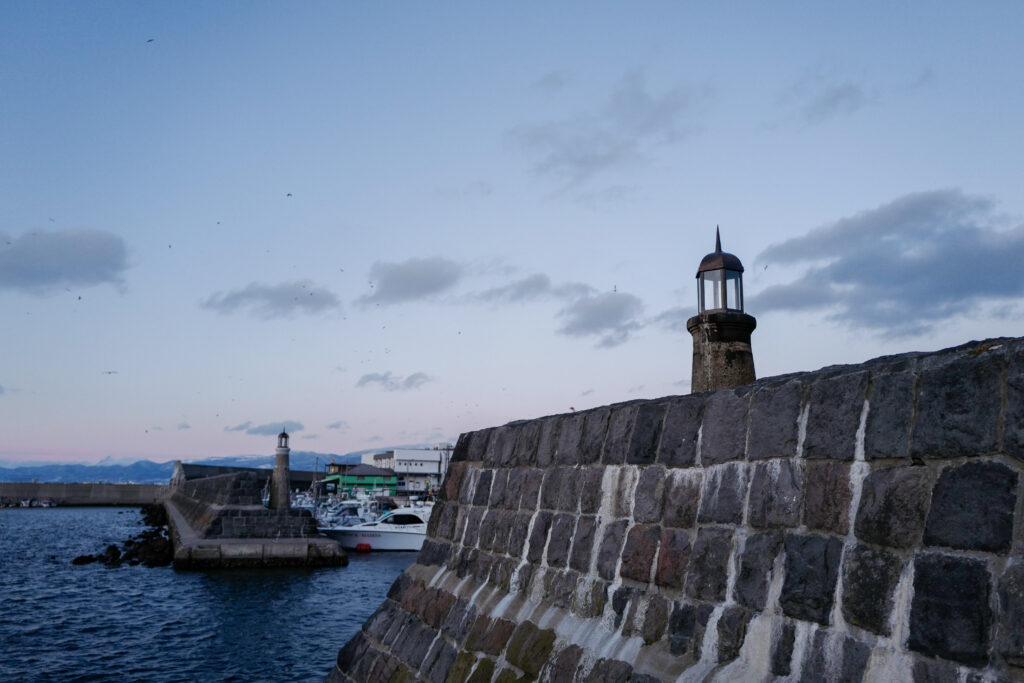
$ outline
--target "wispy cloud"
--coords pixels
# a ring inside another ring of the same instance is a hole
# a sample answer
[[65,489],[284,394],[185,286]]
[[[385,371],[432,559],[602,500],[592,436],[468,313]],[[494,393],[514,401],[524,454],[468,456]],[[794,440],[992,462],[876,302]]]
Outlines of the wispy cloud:
[[562,309],[558,315],[566,321],[558,332],[570,336],[600,336],[598,347],[615,347],[627,341],[631,333],[641,328],[643,324],[637,319],[643,310],[643,304],[639,298],[631,294],[620,292],[608,292],[580,297]]
[[349,428],[349,424],[343,420],[338,420],[326,426],[327,429],[332,430],[338,430],[345,431]]
[[537,273],[503,285],[485,290],[475,295],[478,299],[488,302],[517,302],[548,298],[572,299],[592,293],[594,289],[588,285],[581,283],[566,283],[554,285],[546,274]]
[[459,281],[464,271],[463,266],[451,260],[441,257],[427,257],[423,258],[412,258],[403,262],[377,262],[372,265],[370,272],[370,285],[374,291],[370,294],[358,298],[356,302],[362,305],[381,304],[386,305],[403,303],[431,297],[455,286]]
[[100,230],[76,230],[48,232],[39,230],[12,237],[0,231],[0,289],[12,289],[39,295],[47,294],[59,287],[87,287],[104,284],[121,285],[124,271],[128,268],[126,245],[120,236]]
[[575,187],[608,170],[644,161],[648,153],[656,147],[680,138],[694,127],[691,118],[698,105],[707,97],[707,93],[678,83],[662,92],[655,92],[648,86],[645,71],[638,69],[623,77],[605,103],[596,110],[557,120],[519,125],[509,132],[510,139],[535,156],[534,172],[559,178],[567,188]]
[[286,421],[268,423],[260,425],[253,425],[251,421],[247,421],[238,425],[231,427],[225,427],[223,431],[232,432],[243,432],[250,435],[271,436],[275,436],[282,431],[289,432],[297,432],[304,429],[303,424],[297,421],[285,420]]
[[186,430],[191,429],[191,427],[188,423],[184,422],[181,422],[176,425],[176,429],[181,430]]
[[0,385],[0,395],[3,395],[5,392],[6,391],[3,385]]
[[230,314],[246,309],[252,314],[263,319],[286,318],[299,313],[307,313],[311,314],[340,308],[340,301],[331,291],[308,280],[299,280],[272,285],[254,282],[241,289],[225,292],[217,292],[201,303],[201,307],[224,314]]
[[481,180],[477,180],[464,185],[455,187],[449,186],[437,189],[438,195],[451,199],[469,199],[489,197],[493,194],[493,188],[488,182]]
[[532,84],[532,88],[538,91],[549,95],[558,93],[562,91],[574,80],[574,76],[571,72],[564,70],[554,70],[544,75]]
[[878,102],[878,97],[867,84],[857,79],[837,73],[834,69],[819,66],[807,71],[781,94],[780,101],[784,107],[792,109],[803,123],[812,125],[823,123],[834,118],[850,115],[865,107]]
[[354,386],[359,387],[364,387],[376,385],[387,391],[406,391],[416,389],[433,379],[423,372],[416,372],[404,378],[394,375],[389,371],[381,373],[371,373],[363,375]]
[[1005,231],[995,228],[1006,221],[996,214],[993,200],[966,195],[957,190],[940,190],[905,195],[878,207],[836,221],[766,249],[757,259],[765,263],[806,264],[805,273],[788,284],[771,286],[748,300],[746,307],[752,311],[828,309],[830,317],[853,326],[861,326],[893,337],[925,333],[937,322],[965,312],[980,302],[1012,302],[1024,296],[1024,224]]

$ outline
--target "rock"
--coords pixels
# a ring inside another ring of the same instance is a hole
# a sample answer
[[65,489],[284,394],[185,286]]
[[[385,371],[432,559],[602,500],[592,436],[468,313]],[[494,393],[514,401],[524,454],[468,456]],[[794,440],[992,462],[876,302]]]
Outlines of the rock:
[[827,625],[829,614],[832,608],[842,547],[842,543],[836,538],[788,533],[784,539],[786,572],[779,603],[784,613],[788,616]]
[[701,463],[706,467],[712,465],[743,459],[746,440],[746,430],[742,427],[747,421],[748,396],[739,394],[733,390],[726,390],[713,393],[705,399],[700,450]]
[[997,635],[995,649],[1005,661],[1016,667],[1024,668],[1024,565],[1016,564],[1006,568],[999,580],[998,595]]
[[603,464],[618,465],[624,464],[629,445],[629,439],[633,426],[633,422],[637,407],[635,403],[619,405],[613,408],[609,420],[609,425],[601,460]]
[[660,403],[644,403],[639,406],[635,415],[633,430],[626,456],[626,462],[631,464],[648,465],[655,461],[663,427],[664,417],[666,413],[666,404]]
[[751,407],[748,446],[748,459],[753,460],[795,456],[798,437],[798,420],[801,408],[803,385],[796,379],[779,386],[767,386],[759,388],[754,394]]
[[642,469],[636,492],[633,513],[634,520],[638,523],[655,523],[661,519],[665,485],[665,468],[660,466],[653,466]]
[[966,550],[978,550],[1006,554],[1010,551],[1013,535],[1013,519],[1017,496],[1018,474],[1005,465],[995,462],[970,462],[958,467],[949,467],[943,471],[934,489],[923,542],[931,546],[943,546]]
[[907,458],[916,377],[909,371],[896,374],[877,374],[872,377],[872,386],[865,432],[865,460],[885,458]]
[[576,516],[568,514],[561,513],[554,516],[547,548],[547,561],[549,566],[557,568],[565,567],[568,561],[568,557],[576,523]]
[[791,672],[791,662],[795,637],[795,628],[792,622],[786,621],[773,633],[774,637],[771,653],[771,672],[777,676],[788,676]]
[[807,462],[805,471],[806,479],[804,501],[804,522],[809,529],[828,532],[845,536],[849,525],[849,509],[851,502],[851,493],[849,485],[849,465],[837,462]]
[[747,485],[747,472],[745,466],[739,463],[729,463],[729,464],[708,468],[705,472],[706,481],[698,513],[698,521],[702,523],[717,523],[738,524],[742,522]]
[[920,540],[923,530],[931,481],[928,469],[921,467],[896,467],[871,472],[863,482],[862,494],[855,523],[855,534],[859,540],[896,548],[909,548]]
[[746,538],[743,551],[740,557],[736,580],[734,597],[737,602],[755,611],[762,611],[765,607],[770,577],[775,559],[782,547],[783,540],[781,531],[774,531],[751,535]]
[[597,522],[596,517],[589,515],[579,517],[573,539],[569,565],[572,569],[582,572],[589,572]]
[[547,468],[554,464],[557,446],[558,433],[561,425],[562,417],[558,416],[540,420],[540,426],[536,456],[536,463],[539,468]]
[[793,460],[774,460],[769,462],[758,463],[755,468],[751,484],[749,499],[749,524],[756,528],[798,527],[803,498],[803,476],[798,464]]
[[580,462],[579,451],[586,415],[582,412],[563,419],[559,431],[555,454],[553,459],[556,464],[563,465],[575,465]]
[[701,527],[698,532],[692,551],[685,592],[688,597],[709,602],[724,602],[727,577],[727,563],[731,551],[732,531],[728,529],[709,527]]
[[679,656],[688,653],[696,628],[696,608],[693,604],[683,601],[676,601],[673,605],[668,624],[668,639],[670,652],[674,655]]
[[626,528],[628,524],[628,520],[619,520],[605,525],[604,534],[598,551],[597,564],[598,575],[605,580],[610,580],[614,579]]
[[529,549],[526,555],[527,561],[534,564],[539,564],[546,544],[549,529],[553,515],[547,511],[538,511],[535,516],[532,532],[529,541]]
[[611,410],[603,407],[591,411],[587,411],[579,446],[579,463],[584,464],[597,463],[601,461]]
[[666,528],[661,531],[661,535],[655,581],[658,585],[678,589],[683,589],[689,564],[690,554],[690,534],[685,531],[670,528]]
[[660,527],[653,525],[636,525],[629,530],[623,551],[620,572],[621,577],[645,583],[650,580],[653,561],[658,549],[661,532]]
[[701,415],[703,407],[703,399],[698,396],[689,396],[674,399],[668,404],[657,460],[660,464],[673,467],[687,467],[693,465],[696,453],[697,436],[701,425]]
[[752,613],[738,605],[732,605],[725,608],[717,624],[718,642],[718,662],[728,662],[738,657],[745,638],[747,625],[752,617]]
[[696,521],[697,511],[700,500],[700,491],[703,472],[699,470],[674,470],[667,471],[665,486],[665,498],[662,523],[667,526],[682,528],[692,528]]
[[809,397],[806,433],[802,454],[809,459],[821,459],[850,460],[854,459],[855,439],[867,391],[868,372],[856,372],[849,374],[818,380],[812,384]]
[[858,544],[847,553],[843,570],[843,617],[850,623],[878,634],[890,635],[889,618],[893,602],[893,598],[904,562],[892,552]]
[[915,559],[914,594],[911,606],[909,648],[929,656],[936,656],[976,667],[987,666],[992,617],[990,607],[990,574],[984,562],[973,559],[921,552]]

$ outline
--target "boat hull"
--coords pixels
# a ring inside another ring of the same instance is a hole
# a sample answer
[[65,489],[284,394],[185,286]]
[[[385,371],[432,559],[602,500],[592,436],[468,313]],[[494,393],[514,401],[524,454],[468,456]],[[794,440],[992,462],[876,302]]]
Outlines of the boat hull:
[[322,530],[326,535],[338,541],[346,550],[399,551],[418,551],[422,546],[426,536],[426,532],[410,531],[360,529],[351,527],[343,528],[330,528]]

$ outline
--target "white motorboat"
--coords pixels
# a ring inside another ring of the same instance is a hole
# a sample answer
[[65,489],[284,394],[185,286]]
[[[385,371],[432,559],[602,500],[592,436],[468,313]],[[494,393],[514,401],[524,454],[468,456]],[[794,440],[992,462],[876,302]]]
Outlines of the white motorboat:
[[366,551],[387,550],[418,551],[425,540],[427,525],[432,509],[431,504],[418,504],[399,508],[387,512],[374,521],[348,526],[337,526],[320,529],[326,535],[339,541],[343,548],[350,550]]

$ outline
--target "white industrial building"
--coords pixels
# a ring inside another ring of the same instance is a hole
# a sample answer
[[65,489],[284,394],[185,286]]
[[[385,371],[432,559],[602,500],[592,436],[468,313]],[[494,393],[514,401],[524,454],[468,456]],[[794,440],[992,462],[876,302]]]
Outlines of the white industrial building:
[[452,452],[452,446],[448,443],[429,449],[394,449],[372,455],[372,464],[378,468],[394,470],[398,478],[398,488],[400,493],[421,494],[432,493],[438,489],[445,475]]

